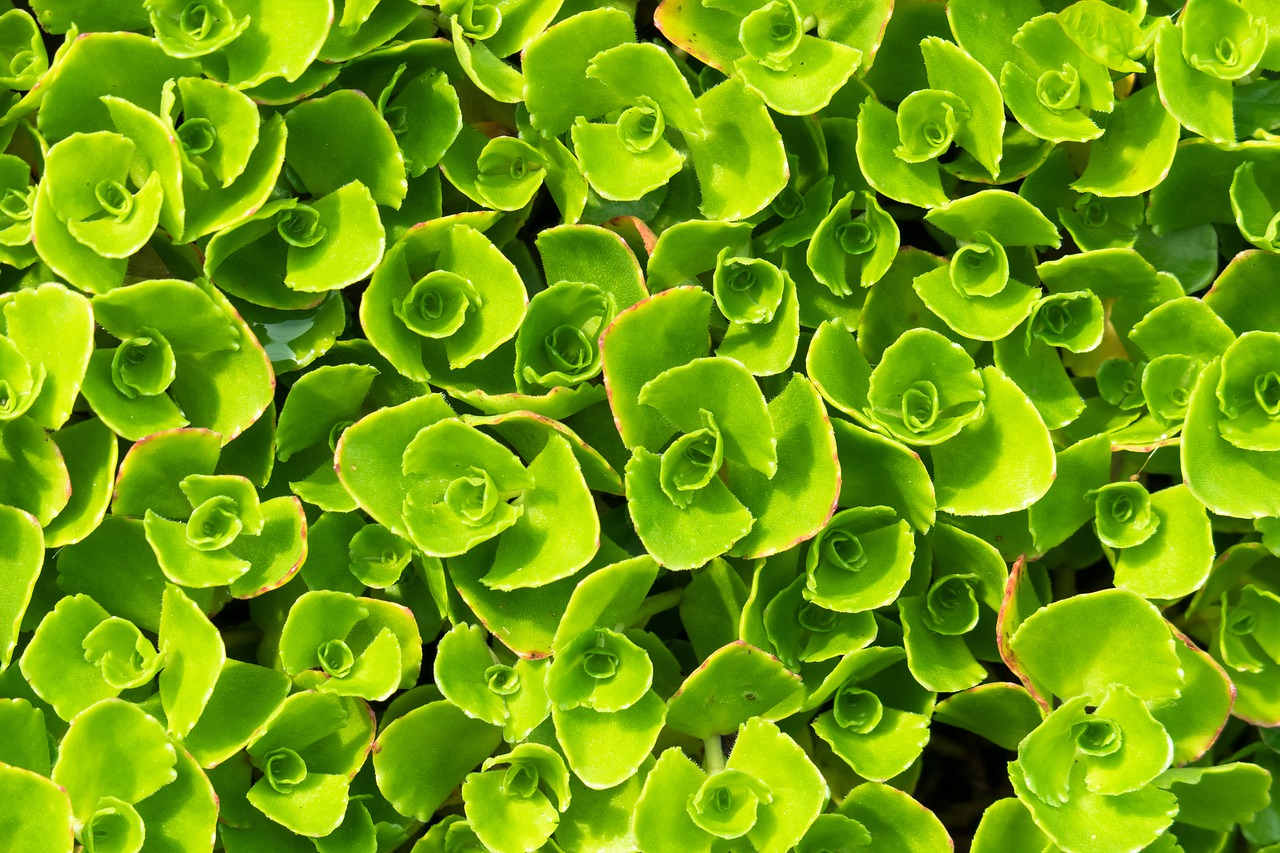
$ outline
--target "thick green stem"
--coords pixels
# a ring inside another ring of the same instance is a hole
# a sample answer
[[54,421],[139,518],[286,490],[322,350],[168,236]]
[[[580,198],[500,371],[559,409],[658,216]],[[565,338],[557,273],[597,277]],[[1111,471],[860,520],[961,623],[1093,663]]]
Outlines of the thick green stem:
[[714,774],[724,769],[725,763],[722,740],[718,734],[704,739],[704,770],[709,774]]
[[629,627],[642,627],[653,616],[659,613],[678,606],[684,593],[684,588],[677,588],[652,595],[643,601],[629,622]]

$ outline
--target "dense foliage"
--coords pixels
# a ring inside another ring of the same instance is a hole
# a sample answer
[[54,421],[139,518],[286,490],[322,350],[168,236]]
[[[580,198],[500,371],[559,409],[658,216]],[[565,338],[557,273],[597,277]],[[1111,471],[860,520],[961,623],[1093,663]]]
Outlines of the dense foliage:
[[0,749],[0,849],[12,853],[785,853],[940,853],[959,843],[981,853],[1214,853],[1280,850],[1280,476],[1280,0],[661,0],[36,0],[21,9],[0,0]]

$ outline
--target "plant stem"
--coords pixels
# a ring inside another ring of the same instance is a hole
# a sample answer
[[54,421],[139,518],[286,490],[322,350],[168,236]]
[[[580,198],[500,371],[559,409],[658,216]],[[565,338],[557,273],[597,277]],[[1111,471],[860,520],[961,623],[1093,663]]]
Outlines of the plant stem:
[[642,627],[653,616],[664,611],[678,606],[684,593],[684,587],[669,590],[650,596],[644,600],[629,622],[630,627]]
[[722,741],[718,734],[704,739],[704,770],[709,774],[714,774],[724,769],[725,763]]

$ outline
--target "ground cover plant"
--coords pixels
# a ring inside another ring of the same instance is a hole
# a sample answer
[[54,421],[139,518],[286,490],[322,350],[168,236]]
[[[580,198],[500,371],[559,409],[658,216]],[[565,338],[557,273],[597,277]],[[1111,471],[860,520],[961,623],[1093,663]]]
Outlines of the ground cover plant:
[[1258,0],[661,0],[42,0],[0,3],[0,817],[0,849],[9,853],[785,853],[1079,853],[1280,852],[1280,399],[1280,2]]

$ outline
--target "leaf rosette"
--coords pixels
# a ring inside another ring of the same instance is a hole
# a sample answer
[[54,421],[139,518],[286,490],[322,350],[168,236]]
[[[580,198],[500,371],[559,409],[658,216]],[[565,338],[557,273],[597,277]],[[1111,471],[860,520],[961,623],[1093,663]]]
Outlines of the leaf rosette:
[[1103,135],[1103,129],[1089,117],[1093,112],[1110,113],[1115,105],[1108,69],[1076,42],[1063,23],[1060,15],[1050,14],[1033,18],[1022,25],[1014,37],[1015,58],[999,69],[1001,88],[1010,110],[1022,126],[1040,138],[1056,142],[1091,140]]
[[842,613],[858,613],[886,606],[896,599],[910,577],[916,542],[909,526],[891,507],[853,507],[836,513],[821,532],[810,542],[805,560],[805,599],[821,608]]
[[663,2],[655,14],[655,22],[672,42],[725,74],[738,77],[761,96],[772,110],[789,115],[807,115],[823,110],[852,76],[869,67],[880,42],[889,10],[882,2],[864,10],[855,10],[836,4],[793,3],[788,0],[751,0],[741,3],[724,3],[711,1],[692,5]]
[[1280,668],[1280,648],[1276,635],[1276,619],[1280,612],[1280,598],[1274,592],[1255,583],[1246,583],[1238,589],[1221,595],[1217,626],[1210,647],[1211,654],[1226,667],[1237,692],[1234,713],[1238,716],[1261,725],[1272,725],[1280,719],[1280,710],[1269,687]]
[[218,231],[207,244],[204,272],[225,291],[268,307],[308,307],[306,301],[317,301],[323,292],[344,288],[370,275],[380,261],[385,237],[375,202],[364,184],[354,181],[320,198],[304,201],[294,197],[268,203],[241,224]]
[[12,9],[0,15],[0,84],[6,88],[20,91],[31,90],[49,69],[48,55],[37,21],[23,9]]
[[305,552],[305,524],[296,497],[280,497],[261,502],[252,482],[242,476],[192,474],[182,478],[178,485],[190,505],[184,518],[168,518],[149,506],[143,515],[147,539],[165,575],[176,584],[196,588],[230,585],[236,595],[246,592],[246,584],[274,573],[283,555],[297,555],[291,568],[295,570]]
[[[544,585],[573,574],[589,562],[599,546],[599,522],[581,468],[566,438],[550,434],[544,444],[533,448],[527,465],[503,443],[451,413],[440,397],[424,397],[367,416],[344,433],[337,447],[338,476],[358,504],[390,531],[408,539],[428,557],[457,557],[490,540],[498,541],[483,583],[500,590]],[[384,429],[404,430],[398,441],[388,442]],[[356,458],[372,460],[368,464],[352,463]]]
[[959,346],[938,333],[927,329],[914,329],[902,335],[885,351],[882,358],[870,375],[867,393],[869,417],[876,426],[898,440],[910,445],[935,445],[946,441],[982,416],[986,396],[982,379],[971,357]]
[[248,15],[237,16],[225,0],[147,0],[146,5],[157,43],[171,56],[179,58],[195,58],[205,56],[223,48],[243,33],[249,27],[250,19]]
[[1008,578],[1006,566],[999,552],[984,540],[948,524],[938,524],[931,533],[929,547],[933,557],[933,573],[923,595],[910,595],[899,598],[897,604],[904,635],[904,645],[910,672],[922,686],[935,692],[960,692],[986,680],[987,672],[981,661],[998,659],[998,653],[991,640]]
[[303,690],[285,700],[258,736],[246,748],[256,778],[246,795],[249,804],[272,821],[301,836],[319,838],[329,835],[342,824],[350,797],[351,780],[364,763],[375,739],[374,718],[368,704],[361,699]]
[[1274,516],[1270,485],[1275,476],[1276,449],[1280,449],[1280,405],[1275,404],[1278,373],[1274,369],[1274,353],[1280,352],[1280,334],[1252,330],[1240,336],[1223,355],[1199,375],[1189,401],[1182,445],[1182,457],[1186,481],[1192,492],[1213,512],[1240,517]]
[[515,268],[483,234],[463,222],[445,218],[415,228],[389,250],[375,272],[360,306],[361,322],[371,343],[406,377],[447,387],[456,383],[453,374],[492,353],[515,336],[527,312],[528,298],[523,281]]
[[648,776],[636,807],[632,825],[641,848],[659,853],[708,848],[731,841],[748,850],[792,849],[817,818],[827,795],[826,783],[803,751],[773,724],[757,718],[743,725],[727,762],[717,766],[709,760],[706,768],[700,768],[676,748],[665,750]]
[[289,610],[280,638],[280,659],[285,672],[300,684],[325,693],[379,700],[388,698],[394,691],[412,686],[416,682],[421,664],[421,639],[416,622],[407,609],[387,601],[356,597],[346,593],[326,590],[312,590],[300,597]]
[[913,286],[923,302],[958,334],[973,340],[998,340],[1007,336],[1031,314],[1039,294],[1037,289],[1013,280],[1010,276],[1008,255],[1004,246],[989,233],[978,230],[970,242],[963,243],[956,251],[947,267],[930,271],[916,278]]
[[1172,738],[1142,700],[1120,684],[1108,690],[1090,711],[1091,700],[1080,696],[1061,705],[1018,745],[1018,760],[1009,764],[1016,792],[1043,830],[1066,849],[1078,849],[1079,840],[1089,834],[1091,824],[1101,816],[1124,829],[1124,834],[1135,842],[1140,837],[1152,841],[1167,827],[1177,807],[1173,796],[1152,784],[1171,765],[1174,755]]
[[25,161],[11,155],[0,155],[0,260],[19,268],[28,267],[37,260],[38,256],[33,246],[34,205],[37,188],[32,185],[30,167]]
[[[817,227],[806,251],[806,260],[815,278],[837,296],[851,296],[855,284],[865,288],[871,286],[887,272],[899,250],[900,236],[897,224],[876,201],[872,193],[864,193],[861,201],[852,192],[838,202]],[[863,205],[856,214],[853,206],[856,201]]]
[[[214,429],[228,442],[258,419],[270,401],[273,383],[269,362],[253,334],[220,293],[206,283],[175,280],[152,280],[121,288],[93,299],[95,320],[121,342],[116,346],[97,349],[90,358],[81,392],[95,412],[116,433],[134,442],[156,432],[192,425]],[[224,396],[220,389],[236,388],[236,395]]]
[[70,284],[91,292],[102,292],[123,284],[126,260],[146,244],[158,225],[164,192],[160,176],[155,173],[136,183],[130,168],[138,148],[132,140],[115,132],[75,133],[50,148],[33,209],[35,244],[41,259]]
[[813,731],[857,774],[872,781],[882,781],[903,772],[919,757],[929,739],[929,719],[935,696],[915,682],[903,662],[902,649],[890,647],[875,647],[844,657],[808,697],[805,707],[816,709],[831,704],[812,720]]
[[467,819],[478,837],[487,848],[502,853],[521,853],[544,845],[559,825],[560,815],[571,803],[569,772],[561,756],[548,746],[524,742],[508,753],[486,759],[479,772],[470,774],[462,786],[462,795]]
[[504,737],[510,744],[521,741],[550,715],[551,705],[546,686],[547,661],[521,658],[512,661],[495,654],[486,643],[483,630],[478,627],[458,624],[439,641],[434,667],[435,682],[443,694],[469,716],[504,728]]
[[[720,476],[727,461],[732,461],[772,478],[777,471],[778,459],[771,418],[763,396],[754,378],[738,361],[711,356],[668,370],[647,383],[640,391],[640,404],[657,410],[682,431],[659,455],[641,447],[635,449],[626,470],[626,489],[640,538],[660,562],[672,568],[694,568],[725,552],[748,532],[755,522],[749,510]],[[681,537],[669,536],[671,525],[679,525]]]
[[530,301],[527,315],[516,336],[516,386],[521,393],[544,393],[559,387],[572,387],[596,378],[602,370],[602,358],[598,339],[616,315],[617,305],[613,294],[594,284],[562,281],[535,295]]
[[52,780],[65,789],[70,800],[79,840],[85,849],[101,853],[138,853],[146,842],[162,840],[179,850],[194,850],[193,837],[212,837],[218,814],[217,798],[208,778],[186,750],[171,741],[160,724],[136,706],[119,699],[106,699],[81,712],[71,721],[52,769]]

